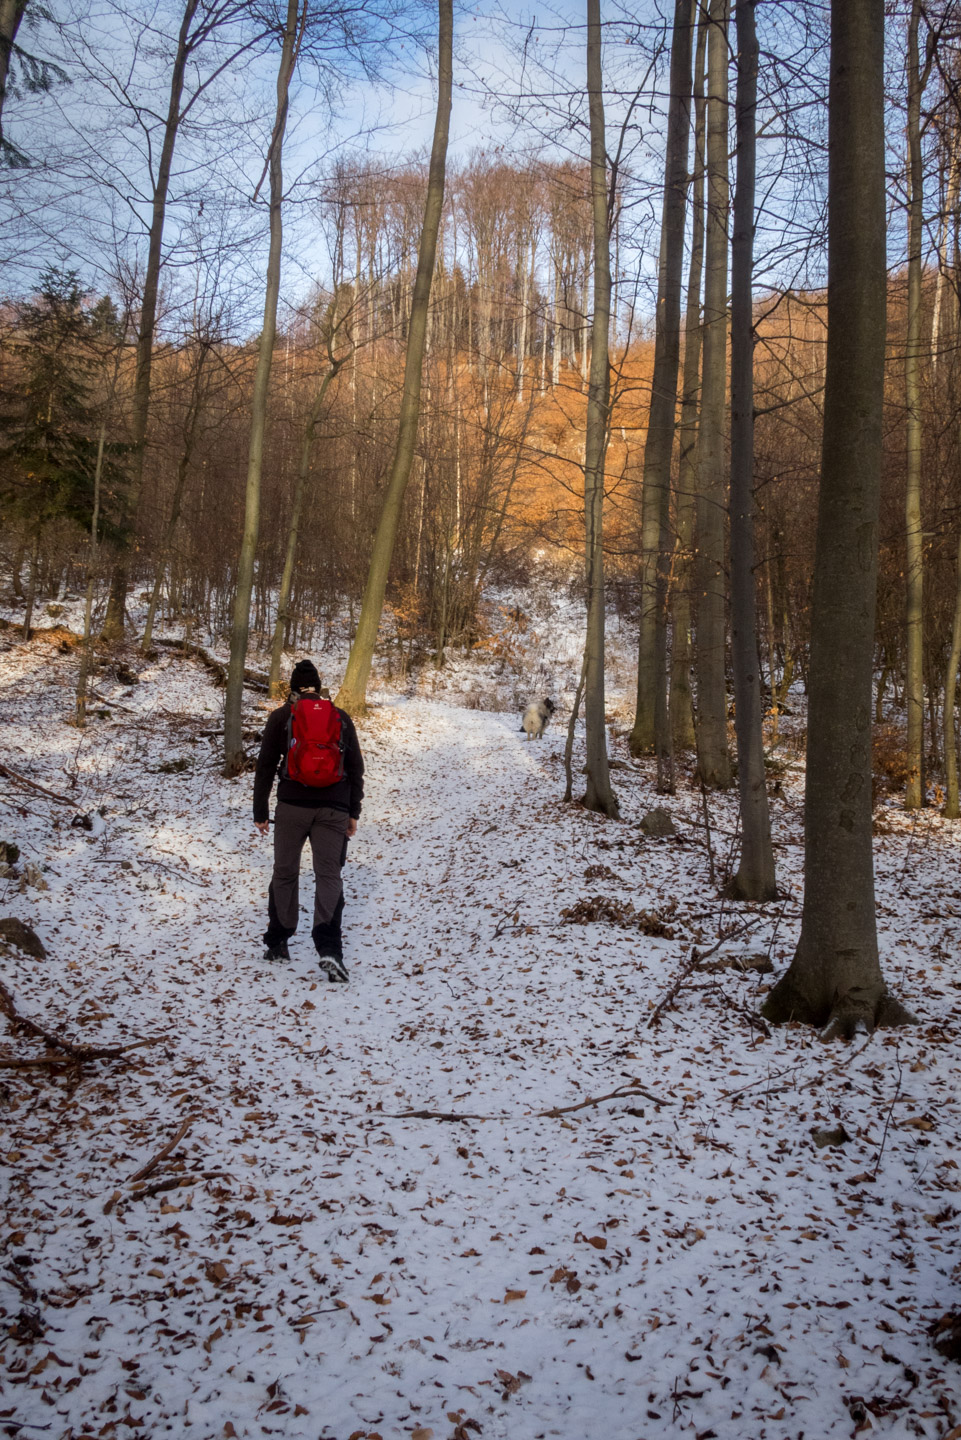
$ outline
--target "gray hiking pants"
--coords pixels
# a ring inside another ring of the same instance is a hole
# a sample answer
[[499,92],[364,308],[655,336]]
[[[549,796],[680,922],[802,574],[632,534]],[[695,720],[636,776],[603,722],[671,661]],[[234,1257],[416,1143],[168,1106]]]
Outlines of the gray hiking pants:
[[313,930],[325,932],[341,911],[343,894],[341,872],[346,857],[349,817],[346,812],[324,806],[308,807],[278,802],[275,809],[274,824],[274,866],[269,895],[270,931],[276,932],[275,939],[293,935],[298,923],[300,862],[304,844],[309,839],[311,846],[315,884]]

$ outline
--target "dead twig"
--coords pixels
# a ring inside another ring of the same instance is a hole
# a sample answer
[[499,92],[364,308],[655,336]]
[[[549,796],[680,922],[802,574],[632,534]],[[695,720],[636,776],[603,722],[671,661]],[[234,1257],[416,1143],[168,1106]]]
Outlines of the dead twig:
[[716,880],[710,820],[707,798],[706,788],[703,778],[699,777],[707,845],[710,881],[713,888],[716,888]]
[[646,1028],[652,1028],[659,1023],[663,1012],[672,1005],[684,983],[699,966],[702,958],[698,948],[693,946],[688,960],[681,969],[662,998],[654,1008],[648,1019]]
[[134,714],[138,713],[133,708],[118,701],[109,699],[100,692],[94,689],[90,689],[88,693],[102,704],[114,709],[119,709],[127,713]]
[[134,1184],[145,1179],[174,1151],[185,1136],[196,1118],[196,1114],[191,1114],[184,1119],[176,1134],[152,1159],[130,1178],[128,1183]]
[[517,1116],[506,1114],[478,1114],[435,1111],[426,1109],[397,1112],[380,1112],[385,1119],[431,1119],[448,1122],[527,1120],[537,1118],[555,1118],[603,1103],[612,1099],[642,1097],[657,1105],[667,1105],[673,1103],[648,1091],[633,1082],[611,1092],[588,1098],[572,1105],[554,1107]]
[[898,1068],[898,1075],[896,1089],[886,1116],[882,1138],[878,1152],[872,1171],[872,1176],[876,1176],[882,1159],[894,1109],[901,1091],[903,1068],[899,1056],[897,1060]]
[[0,776],[26,787],[48,798],[72,808],[77,808],[75,800],[52,791],[22,775],[5,764],[0,763]]
[[553,1108],[536,1112],[537,1117],[554,1118],[597,1105],[611,1099],[639,1096],[657,1105],[668,1105],[672,1102],[653,1094],[635,1083],[632,1083],[600,1096],[592,1097],[573,1105]]
[[738,938],[754,926],[760,923],[764,916],[757,916],[750,919],[740,926],[734,933],[722,936],[714,945],[703,951],[693,947],[689,958],[673,981],[668,990],[655,1007],[648,1019],[646,1028],[651,1028],[660,1021],[662,1014],[673,1004],[685,982],[694,971],[698,969],[704,960],[714,953],[730,940]]
[[157,1181],[148,1186],[140,1186],[132,1194],[127,1197],[125,1203],[135,1200],[150,1198],[161,1193],[165,1193],[197,1183],[215,1179],[232,1178],[231,1172],[220,1170],[193,1172]]
[[162,1042],[164,1036],[151,1037],[120,1046],[99,1046],[78,1044],[65,1039],[19,1013],[12,996],[5,986],[0,981],[0,1010],[14,1026],[45,1041],[51,1047],[61,1051],[75,1061],[81,1063],[96,1059],[114,1059],[132,1050]]
[[216,1170],[184,1174],[158,1181],[149,1186],[141,1184],[132,1194],[124,1196],[116,1189],[103,1206],[103,1215],[109,1215],[117,1208],[118,1217],[126,1206],[135,1201],[150,1198],[158,1194],[172,1191],[195,1183],[224,1178],[233,1179],[231,1172]]
[[8,1058],[4,1057],[0,1059],[0,1068],[13,1069],[45,1068],[66,1069],[72,1068],[76,1062],[68,1058],[45,1057],[29,1059]]

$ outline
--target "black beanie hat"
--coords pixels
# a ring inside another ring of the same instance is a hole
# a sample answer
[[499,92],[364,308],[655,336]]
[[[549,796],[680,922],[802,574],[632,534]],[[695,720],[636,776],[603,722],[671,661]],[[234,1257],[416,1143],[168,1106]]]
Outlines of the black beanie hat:
[[291,690],[299,692],[308,689],[315,689],[320,690],[321,684],[319,673],[313,663],[308,660],[300,660],[294,668],[291,677],[290,686]]

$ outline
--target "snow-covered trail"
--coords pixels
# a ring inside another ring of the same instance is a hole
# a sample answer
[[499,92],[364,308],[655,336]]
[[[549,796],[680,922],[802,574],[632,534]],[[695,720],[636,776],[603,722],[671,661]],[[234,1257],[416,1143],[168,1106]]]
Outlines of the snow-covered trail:
[[[78,808],[107,803],[103,831],[72,830],[69,813],[3,788],[3,822],[45,872],[49,890],[7,891],[5,910],[35,925],[51,954],[45,963],[2,952],[0,971],[22,1010],[82,1040],[164,1036],[164,1042],[73,1076],[10,1076],[4,1111],[8,1195],[0,1292],[0,1422],[58,1436],[279,1436],[308,1440],[403,1436],[652,1440],[676,1431],[730,1440],[847,1435],[865,1405],[879,1433],[940,1435],[955,1422],[951,1371],[931,1349],[924,1325],[951,1303],[959,1122],[951,988],[961,979],[947,929],[933,988],[923,899],[958,850],[915,847],[916,904],[905,897],[903,847],[880,855],[888,906],[902,912],[884,938],[914,1004],[931,995],[932,1019],[917,1030],[827,1052],[806,1031],[764,1033],[751,1018],[764,977],[701,972],[652,1029],[647,1023],[691,953],[729,921],[756,925],[727,949],[790,953],[796,909],[719,914],[695,833],[696,796],[682,792],[673,803],[688,841],[647,841],[633,823],[654,801],[648,774],[621,761],[622,825],[561,805],[560,727],[529,746],[512,717],[409,701],[385,705],[362,727],[369,793],[346,871],[348,988],[326,986],[311,959],[307,859],[292,965],[266,969],[260,947],[270,850],[250,825],[250,778],[223,782],[198,735],[219,699],[191,666],[166,660],[117,697],[130,708],[84,738],[64,726],[71,667],[49,658],[42,691],[30,692],[31,654],[18,646],[0,664],[0,703],[9,763],[56,790],[75,774]],[[661,916],[662,937],[607,923],[563,924],[561,909],[596,895]],[[797,884],[797,793],[776,814],[783,880]],[[182,1141],[137,1190],[131,1179],[190,1120]],[[810,1130],[843,1124],[845,1145],[815,1149]],[[733,829],[733,799],[715,802],[715,824]],[[41,1053],[33,1042],[6,1036],[6,1053]],[[156,773],[173,756],[188,762],[182,773]]]

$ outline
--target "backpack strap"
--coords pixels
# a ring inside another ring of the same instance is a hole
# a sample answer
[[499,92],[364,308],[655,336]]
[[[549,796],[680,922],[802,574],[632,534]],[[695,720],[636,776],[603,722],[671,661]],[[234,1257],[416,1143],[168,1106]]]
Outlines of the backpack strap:
[[289,708],[287,724],[287,743],[285,752],[283,757],[281,778],[285,780],[289,778],[288,760],[292,741],[292,725],[294,709],[296,701],[292,695],[288,702]]

